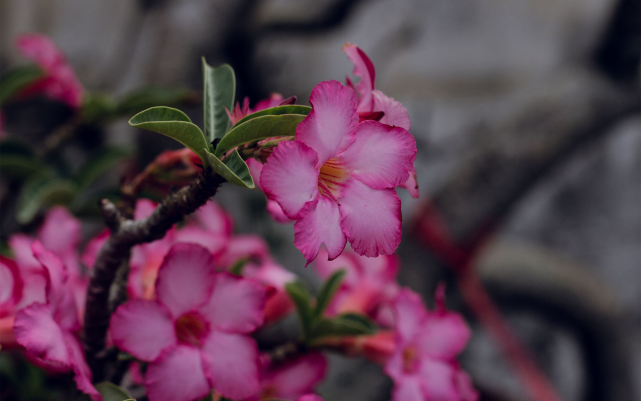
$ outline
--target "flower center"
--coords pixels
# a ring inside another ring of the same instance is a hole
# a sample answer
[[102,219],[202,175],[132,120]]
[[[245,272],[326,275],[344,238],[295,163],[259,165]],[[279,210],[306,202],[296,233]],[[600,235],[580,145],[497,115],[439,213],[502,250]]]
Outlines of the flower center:
[[403,358],[403,370],[407,373],[414,373],[418,370],[419,366],[419,355],[414,347],[408,347],[403,350],[402,356]]
[[337,203],[342,194],[342,190],[345,186],[345,182],[350,178],[350,173],[336,157],[328,160],[321,166],[318,179],[318,189],[321,195],[328,197]]
[[263,400],[273,399],[278,394],[277,389],[273,384],[269,384],[271,385],[268,385],[262,390],[260,399]]
[[204,340],[207,336],[210,330],[209,323],[203,319],[203,317],[197,312],[189,312],[179,317],[175,323],[175,332],[178,339],[181,343],[197,346],[201,346]]

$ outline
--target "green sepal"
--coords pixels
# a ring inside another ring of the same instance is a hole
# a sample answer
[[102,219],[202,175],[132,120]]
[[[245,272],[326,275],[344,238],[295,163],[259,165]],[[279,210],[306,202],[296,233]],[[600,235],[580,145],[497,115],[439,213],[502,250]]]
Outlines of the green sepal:
[[249,120],[244,123],[235,125],[221,140],[216,147],[216,155],[222,155],[232,149],[244,144],[273,137],[290,136],[295,136],[297,125],[307,116],[299,114],[285,114],[281,115],[267,115],[254,118]]
[[96,390],[100,393],[104,401],[122,401],[131,400],[132,398],[130,394],[122,388],[110,382],[102,382],[95,385]]
[[334,272],[324,283],[318,294],[317,299],[317,303],[315,308],[314,313],[315,318],[321,317],[323,313],[331,301],[331,300],[340,286],[347,270],[341,269]]
[[313,311],[310,305],[311,295],[305,286],[298,282],[290,282],[285,285],[286,291],[296,307],[301,326],[303,340],[307,340],[309,338],[310,332],[314,317],[313,315]]
[[129,124],[134,127],[145,129],[165,135],[179,142],[190,149],[200,157],[205,165],[209,165],[209,160],[206,149],[209,146],[202,132],[199,127],[192,123],[188,116],[181,111],[173,108],[160,106],[150,108],[137,114],[129,120]]
[[312,109],[312,108],[308,106],[298,105],[286,105],[282,106],[278,106],[261,110],[248,115],[239,120],[234,126],[240,125],[252,119],[263,116],[268,115],[297,114],[307,116]]
[[311,337],[311,341],[324,337],[354,336],[359,335],[371,335],[377,332],[377,326],[372,320],[363,315],[351,313],[347,313],[331,318],[322,318],[318,320],[312,329]]
[[26,87],[30,84],[44,75],[43,71],[36,66],[30,65],[16,68],[3,75],[0,79],[0,105],[3,104],[22,89]]
[[207,164],[211,166],[213,170],[227,180],[227,181],[237,185],[252,189],[255,188],[255,184],[249,170],[248,166],[236,150],[235,150],[222,161],[212,153],[208,152],[206,148],[201,151],[204,151],[208,159]]
[[204,57],[202,59],[204,83],[204,131],[208,143],[212,142],[215,138],[222,138],[227,131],[229,124],[229,118],[225,109],[232,111],[235,97],[235,77],[233,69],[230,65],[224,64],[218,67],[214,68],[208,65]]
[[19,223],[24,224],[29,223],[36,215],[41,207],[56,204],[67,204],[72,201],[76,193],[76,185],[71,181],[58,178],[50,171],[37,173],[29,177],[23,186],[18,199],[18,205],[16,218]]

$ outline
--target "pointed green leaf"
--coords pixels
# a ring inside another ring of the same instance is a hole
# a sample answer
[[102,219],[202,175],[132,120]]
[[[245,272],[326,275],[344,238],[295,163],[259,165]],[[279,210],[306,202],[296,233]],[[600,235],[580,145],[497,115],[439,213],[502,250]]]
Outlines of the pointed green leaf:
[[39,158],[17,154],[10,154],[8,155],[0,154],[0,170],[4,176],[5,175],[24,179],[35,173],[48,169],[49,167],[43,162]]
[[113,148],[104,150],[90,158],[80,169],[80,171],[75,178],[79,190],[82,190],[86,188],[102,175],[106,172],[110,170],[118,163],[132,155],[131,152],[125,149]]
[[73,198],[76,192],[76,185],[71,181],[58,178],[51,172],[45,172],[41,173],[37,173],[29,177],[23,186],[18,200],[17,221],[22,224],[30,222],[36,215],[41,207],[56,204],[68,204]]
[[232,149],[244,144],[273,137],[288,136],[295,136],[297,125],[307,116],[299,114],[286,114],[282,115],[270,115],[262,116],[249,120],[242,124],[234,126],[220,142],[216,148],[216,155],[222,155]]
[[156,132],[171,137],[190,149],[200,156],[204,164],[208,164],[207,151],[202,151],[209,146],[202,132],[199,127],[192,123],[188,116],[179,110],[167,107],[153,107],[137,114],[129,120],[129,124],[134,127],[141,128]]
[[290,282],[285,285],[285,288],[289,296],[295,304],[301,325],[303,339],[309,338],[309,336],[313,318],[313,312],[310,305],[311,295],[307,289],[301,284],[297,282]]
[[204,151],[208,158],[208,163],[213,169],[217,173],[226,179],[227,181],[237,185],[252,189],[255,188],[255,184],[249,170],[248,166],[235,149],[223,162],[213,154],[204,149]]
[[272,108],[264,109],[248,115],[243,118],[237,122],[234,126],[242,124],[245,122],[255,118],[267,115],[297,114],[307,116],[311,110],[311,107],[307,106],[299,105],[286,105],[282,106],[277,106]]
[[96,390],[100,393],[103,398],[103,401],[124,401],[132,399],[131,395],[128,394],[125,390],[118,386],[112,383],[108,382],[102,382],[95,385]]
[[230,112],[233,108],[235,93],[235,77],[234,72],[231,66],[227,64],[214,68],[207,64],[206,60],[203,57],[204,95],[204,127],[205,135],[208,143],[212,142],[215,138],[222,138],[225,134],[229,125],[229,118],[225,109],[226,107]]
[[0,104],[3,104],[22,89],[44,75],[41,69],[36,66],[31,65],[29,66],[19,67],[12,70],[3,75],[0,79]]
[[370,335],[375,333],[377,329],[375,323],[363,315],[348,313],[329,319],[324,318],[318,321],[312,329],[311,338],[314,340],[323,337],[329,337],[363,335]]
[[319,292],[317,299],[317,304],[314,313],[316,317],[320,317],[323,313],[331,301],[332,298],[340,286],[346,273],[346,270],[342,269],[341,270],[335,271],[325,282]]

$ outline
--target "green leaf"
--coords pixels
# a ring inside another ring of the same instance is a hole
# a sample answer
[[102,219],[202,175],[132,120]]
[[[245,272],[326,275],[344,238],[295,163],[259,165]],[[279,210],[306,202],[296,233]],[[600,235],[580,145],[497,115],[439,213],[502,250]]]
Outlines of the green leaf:
[[312,329],[311,336],[313,340],[323,337],[327,337],[363,335],[370,335],[375,333],[377,329],[375,323],[363,315],[348,313],[329,319],[324,318],[320,319]]
[[8,100],[14,95],[27,86],[39,78],[43,76],[42,70],[36,66],[30,65],[31,66],[18,67],[6,73],[0,79],[0,104],[4,104]]
[[79,172],[75,179],[79,190],[82,190],[86,188],[102,175],[113,168],[116,164],[131,156],[132,154],[129,150],[117,148],[113,148],[104,150],[93,156],[81,167]]
[[161,106],[166,106],[171,107],[178,106],[190,99],[194,95],[191,90],[184,88],[152,87],[145,87],[147,88],[137,89],[127,94],[117,103],[116,112],[119,115],[131,115],[152,107]]
[[310,306],[311,295],[307,289],[299,282],[290,282],[285,285],[285,288],[289,296],[295,304],[301,325],[303,339],[305,340],[309,338],[310,331],[313,320],[313,312]]
[[95,385],[96,390],[102,395],[104,401],[123,401],[132,399],[131,395],[128,394],[125,390],[118,386],[112,383],[108,382],[102,382]]
[[232,110],[234,104],[235,90],[235,77],[234,72],[231,66],[227,64],[214,68],[207,64],[206,60],[203,57],[202,62],[203,66],[204,88],[204,127],[205,135],[208,143],[212,142],[215,138],[222,138],[225,134],[229,125],[229,118],[225,109]]
[[16,154],[10,154],[8,155],[0,154],[0,170],[3,175],[24,179],[35,173],[48,169],[47,165],[39,159],[35,157]]
[[294,136],[296,132],[296,127],[305,117],[305,115],[297,114],[285,114],[283,115],[269,115],[257,117],[239,125],[235,125],[220,142],[216,148],[216,155],[222,155],[230,150],[246,143],[273,137],[288,136]]
[[320,317],[323,313],[331,301],[332,298],[340,286],[344,277],[346,273],[346,270],[342,269],[337,271],[336,271],[326,280],[318,294],[316,307],[314,313],[315,317]]
[[202,132],[199,127],[192,123],[188,116],[179,110],[167,107],[154,107],[139,113],[130,119],[128,123],[134,127],[141,128],[156,132],[171,137],[190,149],[200,156],[204,164],[208,166],[208,158],[206,148],[209,146]]
[[100,93],[92,93],[85,96],[82,107],[82,119],[84,123],[91,124],[103,124],[107,122],[115,116],[115,106],[111,98],[107,95]]
[[248,166],[236,150],[234,150],[223,162],[213,154],[204,149],[204,151],[208,158],[208,163],[213,169],[217,173],[227,180],[227,181],[237,185],[252,189],[255,188],[255,184],[249,170]]
[[72,181],[58,178],[51,172],[47,172],[37,173],[29,177],[23,186],[18,199],[17,221],[22,224],[30,222],[36,215],[41,207],[56,204],[68,204],[73,198],[76,192],[76,187]]
[[261,110],[248,115],[243,118],[237,122],[234,126],[242,124],[245,122],[255,118],[267,115],[297,114],[307,116],[312,109],[312,108],[308,106],[298,105],[286,105],[282,106],[278,106],[271,108]]

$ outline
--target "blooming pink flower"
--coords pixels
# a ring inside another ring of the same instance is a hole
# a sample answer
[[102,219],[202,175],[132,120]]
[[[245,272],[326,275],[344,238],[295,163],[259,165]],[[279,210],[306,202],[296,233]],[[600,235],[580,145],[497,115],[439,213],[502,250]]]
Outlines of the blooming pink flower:
[[208,250],[196,244],[175,244],[168,253],[160,268],[155,286],[156,300],[131,300],[119,307],[112,316],[110,330],[112,339],[117,346],[137,358],[149,363],[145,378],[149,400],[190,401],[206,396],[213,388],[225,397],[236,399],[248,397],[258,392],[260,387],[257,344],[247,335],[262,324],[265,290],[263,286],[251,280],[224,273],[215,273],[214,261]]
[[247,398],[246,401],[269,400],[274,399],[293,400],[301,396],[312,392],[317,385],[322,381],[326,374],[327,370],[327,360],[320,352],[312,352],[273,366],[266,359],[263,365],[263,372],[260,393],[252,397]]
[[375,319],[381,325],[388,327],[393,327],[393,318],[391,304],[398,294],[399,288],[396,279],[399,267],[399,261],[397,255],[383,255],[376,258],[369,258],[360,256],[350,249],[346,249],[340,256],[333,260],[326,258],[327,253],[324,249],[319,252],[321,256],[314,261],[313,266],[320,277],[325,279],[338,270],[344,269],[347,273],[327,310],[330,315],[350,312],[365,314]]
[[394,305],[396,320],[396,350],[385,366],[385,371],[395,382],[392,401],[425,401],[429,400],[448,401],[474,401],[478,399],[478,395],[471,385],[469,377],[459,367],[455,358],[464,348],[470,337],[470,330],[460,315],[446,310],[444,304],[444,286],[437,293],[437,307],[435,312],[427,311],[420,297],[409,289],[402,289]]
[[310,97],[312,111],[297,127],[295,140],[281,142],[268,159],[261,174],[260,182],[268,198],[276,200],[288,218],[295,220],[295,244],[309,262],[315,259],[322,243],[327,248],[330,259],[336,258],[342,251],[348,239],[357,254],[368,256],[393,253],[400,241],[401,231],[400,200],[393,188],[406,180],[416,155],[416,144],[411,134],[403,128],[389,126],[373,121],[358,122],[355,92],[336,81],[327,81],[316,85]]
[[323,397],[322,399],[320,396],[313,394],[307,394],[297,399],[296,401],[323,401]]
[[[375,69],[373,64],[367,55],[359,48],[355,44],[348,43],[343,46],[343,50],[354,65],[353,74],[362,79],[354,86],[360,97],[357,109],[361,118],[366,118],[374,112],[382,112],[383,114],[379,121],[384,124],[401,127],[409,131],[410,129],[410,120],[407,111],[401,103],[375,89]],[[408,190],[411,196],[415,198],[419,197],[418,186],[416,179],[416,172],[412,164],[408,179],[401,185]],[[350,79],[347,78],[348,86],[354,87]]]
[[34,256],[41,264],[46,274],[46,303],[34,303],[18,311],[14,324],[14,332],[17,342],[25,348],[28,357],[46,368],[62,371],[74,370],[75,380],[79,389],[97,400],[101,399],[100,395],[91,383],[91,372],[85,361],[82,346],[76,334],[81,327],[73,295],[69,290],[69,276],[65,267],[60,259],[54,253],[47,250],[36,240],[32,246]]
[[23,95],[33,93],[42,92],[51,98],[67,104],[73,108],[79,108],[81,105],[84,91],[82,86],[78,80],[72,67],[66,60],[64,55],[51,39],[43,35],[32,33],[22,35],[17,39],[16,44],[19,51],[23,56],[35,62],[43,71],[45,76],[23,91]]

